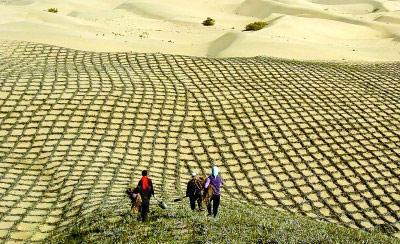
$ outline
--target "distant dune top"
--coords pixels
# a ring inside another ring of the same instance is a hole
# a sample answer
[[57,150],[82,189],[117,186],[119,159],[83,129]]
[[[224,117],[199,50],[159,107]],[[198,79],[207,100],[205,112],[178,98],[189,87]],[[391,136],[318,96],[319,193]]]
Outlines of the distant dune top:
[[[156,52],[197,56],[222,57],[237,57],[267,56],[303,60],[370,61],[400,61],[400,0],[387,1],[383,0],[201,0],[192,1],[180,0],[92,0],[83,1],[63,0],[54,1],[46,0],[0,0],[0,38],[5,39],[38,42],[89,51],[128,51],[152,53]],[[256,21],[265,21],[269,24],[263,30],[252,32],[244,32],[245,25]],[[203,26],[202,23],[208,17],[215,19],[215,26]],[[56,9],[56,13],[49,12],[50,7]]]

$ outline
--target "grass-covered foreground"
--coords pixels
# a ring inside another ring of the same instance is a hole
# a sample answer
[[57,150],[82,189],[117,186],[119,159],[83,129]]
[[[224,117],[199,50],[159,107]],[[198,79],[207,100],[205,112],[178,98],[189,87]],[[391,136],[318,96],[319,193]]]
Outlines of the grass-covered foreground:
[[127,207],[119,209],[112,207],[89,216],[67,230],[53,233],[47,242],[56,243],[189,243],[375,243],[399,243],[398,239],[376,232],[369,233],[362,231],[318,221],[305,217],[276,211],[255,206],[224,201],[220,214],[216,219],[206,216],[206,212],[193,212],[186,206],[169,206],[167,210],[163,210],[155,206],[151,206],[150,222],[144,223],[138,222],[135,217],[131,216]]

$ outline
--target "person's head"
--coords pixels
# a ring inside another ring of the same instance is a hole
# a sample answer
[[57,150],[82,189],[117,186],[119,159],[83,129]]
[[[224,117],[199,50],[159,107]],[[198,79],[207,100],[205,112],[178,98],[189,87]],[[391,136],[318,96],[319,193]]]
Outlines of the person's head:
[[142,176],[147,176],[148,175],[148,171],[147,170],[143,170],[142,172]]
[[214,165],[215,166],[212,166],[211,174],[212,176],[217,177],[217,176],[219,172],[219,171],[218,167]]
[[193,172],[191,173],[192,177],[194,177],[198,174],[195,172]]

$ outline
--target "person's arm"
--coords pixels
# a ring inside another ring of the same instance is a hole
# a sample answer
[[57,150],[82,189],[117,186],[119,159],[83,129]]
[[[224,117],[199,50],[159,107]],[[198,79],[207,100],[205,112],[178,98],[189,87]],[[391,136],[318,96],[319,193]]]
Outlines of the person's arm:
[[190,180],[187,184],[186,195],[186,197],[189,197],[190,185]]
[[142,188],[141,179],[138,183],[137,188],[138,193],[142,193]]
[[154,198],[154,190],[153,185],[151,180],[149,178],[149,181],[151,189],[151,194]]
[[210,183],[210,180],[208,176],[204,185],[204,191],[207,189]]

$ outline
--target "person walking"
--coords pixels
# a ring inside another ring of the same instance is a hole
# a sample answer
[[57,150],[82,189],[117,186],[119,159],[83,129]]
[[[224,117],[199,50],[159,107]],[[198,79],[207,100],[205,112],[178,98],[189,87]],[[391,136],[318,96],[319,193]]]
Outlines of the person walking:
[[133,189],[130,188],[126,191],[130,199],[131,203],[131,214],[134,215],[140,213],[140,212],[142,201],[141,197],[137,190],[137,188]]
[[186,197],[189,197],[190,206],[192,210],[195,210],[196,204],[196,200],[200,211],[203,211],[202,206],[202,190],[204,182],[204,178],[199,177],[194,171],[192,174],[192,179],[188,182],[186,192]]
[[142,176],[137,186],[137,188],[142,200],[142,202],[140,210],[141,215],[141,219],[143,222],[147,221],[147,216],[148,216],[150,200],[151,196],[154,196],[154,190],[153,185],[151,180],[148,176],[148,172],[147,170],[143,170],[142,172]]
[[207,177],[206,181],[204,185],[204,194],[208,194],[210,191],[209,192],[209,187],[211,187],[212,193],[210,194],[213,194],[209,197],[209,201],[207,202],[207,206],[208,214],[209,216],[213,215],[215,217],[217,216],[220,203],[220,188],[223,184],[223,182],[222,178],[219,174],[219,170],[217,166],[213,166],[212,168],[211,175]]

